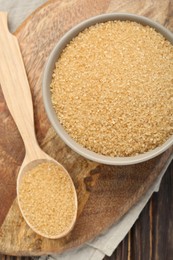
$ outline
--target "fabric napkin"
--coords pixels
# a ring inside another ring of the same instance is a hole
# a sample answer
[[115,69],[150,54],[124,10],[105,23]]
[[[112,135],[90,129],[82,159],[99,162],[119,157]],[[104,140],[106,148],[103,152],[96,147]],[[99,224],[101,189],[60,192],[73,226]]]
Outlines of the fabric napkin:
[[[79,248],[74,249],[69,251],[62,254],[56,254],[45,256],[39,257],[39,260],[43,260],[47,259],[52,260],[56,259],[57,260],[99,260],[103,259],[105,255],[111,256],[113,252],[124,238],[131,228],[139,216],[139,215],[153,193],[159,190],[160,183],[165,172],[170,163],[173,158],[172,156],[165,167],[160,174],[155,182],[145,195],[135,206],[130,209],[128,213],[123,216],[116,224],[111,227],[105,232],[101,234],[90,242],[86,243]],[[24,21],[26,17],[32,13],[35,9],[47,1],[45,0],[9,0],[0,0],[0,11],[5,11],[9,13],[8,17],[10,32],[14,32],[19,25]]]

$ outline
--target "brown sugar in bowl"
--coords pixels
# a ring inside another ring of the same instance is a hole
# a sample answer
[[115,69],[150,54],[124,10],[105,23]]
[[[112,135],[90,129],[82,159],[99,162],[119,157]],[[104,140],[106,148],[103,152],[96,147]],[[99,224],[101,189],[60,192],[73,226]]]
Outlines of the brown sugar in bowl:
[[[64,142],[81,155],[91,160],[110,165],[128,165],[148,160],[160,154],[173,144],[173,103],[172,99],[173,91],[173,78],[171,57],[173,56],[173,36],[166,28],[144,17],[130,14],[107,14],[91,18],[79,24],[64,35],[52,52],[45,67],[43,82],[43,97],[46,111],[51,123]],[[164,66],[162,66],[162,59],[167,59]],[[170,72],[164,75],[164,70]],[[163,52],[161,46],[167,50]],[[153,37],[153,43],[149,44]],[[165,83],[166,89],[162,88]],[[145,58],[145,63],[141,61]]]

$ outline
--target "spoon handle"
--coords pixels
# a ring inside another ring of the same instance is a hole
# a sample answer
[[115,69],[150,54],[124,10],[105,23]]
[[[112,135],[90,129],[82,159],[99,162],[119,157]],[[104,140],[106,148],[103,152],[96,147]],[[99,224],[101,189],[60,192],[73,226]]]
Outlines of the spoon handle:
[[35,135],[34,125],[33,110],[33,106],[30,88],[27,77],[24,65],[17,38],[9,32],[7,22],[7,13],[0,12],[0,82],[1,86],[7,105],[12,116],[16,124],[24,142],[27,153],[34,155],[38,152],[38,147]]

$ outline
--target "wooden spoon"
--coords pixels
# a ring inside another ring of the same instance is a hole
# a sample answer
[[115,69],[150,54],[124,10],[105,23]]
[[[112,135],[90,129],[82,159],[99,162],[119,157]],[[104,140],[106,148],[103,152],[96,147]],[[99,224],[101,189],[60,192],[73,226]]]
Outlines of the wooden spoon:
[[[73,221],[69,227],[67,227],[66,231],[53,237],[44,235],[49,238],[59,238],[64,236],[68,234],[72,229],[74,225],[76,220],[77,210],[77,197],[75,188],[71,178],[67,171],[64,168],[64,167],[44,152],[39,146],[36,139],[34,127],[33,107],[30,89],[22,57],[18,43],[17,38],[9,32],[7,24],[7,13],[0,12],[0,82],[5,99],[7,103],[8,107],[22,137],[25,146],[26,152],[24,160],[21,166],[17,180],[17,197],[19,197],[19,189],[22,178],[27,171],[35,167],[42,162],[49,161],[53,162],[57,164],[63,168],[64,174],[67,174],[68,178],[67,178],[74,191],[74,198],[75,208]],[[19,206],[22,214],[25,220],[32,229],[37,233],[44,236],[41,232],[31,225],[22,210],[19,199],[18,200]]]

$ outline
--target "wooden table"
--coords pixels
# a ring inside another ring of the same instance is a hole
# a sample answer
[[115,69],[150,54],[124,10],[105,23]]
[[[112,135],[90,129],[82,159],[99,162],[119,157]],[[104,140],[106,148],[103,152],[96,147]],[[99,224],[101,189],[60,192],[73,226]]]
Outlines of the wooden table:
[[[172,260],[173,254],[173,188],[173,162],[172,162],[166,172],[162,180],[160,188],[158,193],[154,193],[153,195],[143,210],[138,219],[128,234],[114,252],[111,257],[105,257],[104,260],[137,260],[141,259],[148,260]],[[0,255],[0,260],[30,260],[32,257],[14,257],[10,256]]]
[[154,193],[153,195],[143,210],[138,219],[128,234],[125,238],[117,248],[111,257],[105,257],[104,260],[137,260],[141,259],[148,260],[173,260],[173,188],[173,160],[163,177],[160,188],[158,193]]

